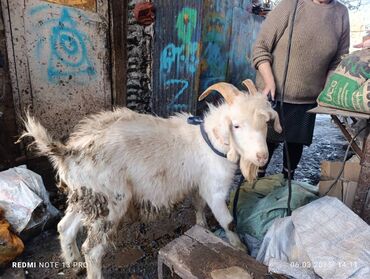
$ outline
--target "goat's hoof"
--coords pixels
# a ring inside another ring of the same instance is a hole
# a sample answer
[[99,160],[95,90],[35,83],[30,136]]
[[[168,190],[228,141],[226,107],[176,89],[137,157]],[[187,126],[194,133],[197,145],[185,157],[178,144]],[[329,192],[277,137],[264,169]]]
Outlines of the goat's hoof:
[[207,222],[204,220],[198,220],[197,219],[196,224],[202,227],[207,229],[208,227]]
[[196,224],[206,229],[209,229],[208,225],[205,223],[200,223]]
[[248,250],[246,246],[242,243],[238,237],[234,237],[230,239],[230,242],[233,247],[238,250],[244,251],[244,252],[248,253]]
[[74,273],[78,276],[85,275],[86,273],[86,268],[81,266],[80,266],[73,268]]
[[243,244],[242,243],[236,247],[237,249],[242,251],[248,253],[248,251],[247,247]]

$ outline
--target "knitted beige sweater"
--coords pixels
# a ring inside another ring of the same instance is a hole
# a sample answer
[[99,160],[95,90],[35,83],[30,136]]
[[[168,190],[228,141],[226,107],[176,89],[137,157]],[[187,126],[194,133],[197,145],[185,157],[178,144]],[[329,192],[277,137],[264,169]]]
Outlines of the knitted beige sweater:
[[[316,4],[310,0],[299,0],[292,39],[290,60],[287,73],[286,90],[283,101],[289,103],[304,104],[315,103],[317,97],[324,86],[328,71],[335,68],[339,63],[342,55],[348,53],[349,45],[349,18],[347,8],[337,0],[325,5]],[[269,61],[272,65],[276,86],[276,95],[279,101],[282,88],[282,81],[287,50],[289,28],[288,27],[294,7],[295,0],[283,0],[280,4],[270,12],[263,23],[258,37],[255,43],[253,53],[253,63],[256,68],[263,62]],[[264,89],[262,76],[257,72],[256,84],[259,89]]]

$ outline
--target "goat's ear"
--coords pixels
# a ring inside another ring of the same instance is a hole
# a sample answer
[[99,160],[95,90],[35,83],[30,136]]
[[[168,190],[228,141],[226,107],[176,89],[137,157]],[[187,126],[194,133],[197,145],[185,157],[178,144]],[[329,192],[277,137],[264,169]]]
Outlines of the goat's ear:
[[282,131],[282,128],[280,122],[279,116],[277,112],[275,110],[271,109],[270,113],[271,115],[271,119],[275,120],[274,121],[274,126],[273,126],[275,131],[279,133],[283,132]]
[[227,117],[225,117],[224,121],[220,121],[222,122],[216,127],[212,130],[212,132],[215,137],[221,144],[226,145],[230,145],[230,128],[232,124],[230,119]]
[[279,133],[283,132],[282,131],[282,128],[280,122],[278,113],[273,109],[271,108],[267,110],[259,110],[256,112],[258,116],[263,118],[263,120],[267,122],[267,121],[274,120],[274,124],[273,126],[275,131]]
[[227,159],[232,162],[237,163],[239,159],[240,156],[239,155],[233,145],[231,141],[230,144],[231,142],[230,147],[230,148],[227,154]]
[[258,109],[255,113],[255,117],[257,117],[258,121],[268,122],[271,118],[271,116],[270,112],[264,109]]

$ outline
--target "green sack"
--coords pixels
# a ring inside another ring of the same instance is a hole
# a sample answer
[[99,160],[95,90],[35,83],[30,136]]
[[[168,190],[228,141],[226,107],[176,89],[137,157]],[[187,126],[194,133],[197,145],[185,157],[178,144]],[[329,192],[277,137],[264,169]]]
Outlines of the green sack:
[[[282,218],[287,216],[287,203],[288,193],[287,180],[283,178],[282,173],[258,179],[255,183],[244,182],[240,189],[237,211],[237,232],[241,235],[247,234],[261,241],[262,241],[266,233],[276,218]],[[317,194],[317,187],[303,182],[292,181],[292,190],[291,209],[294,210],[309,203],[318,198]],[[229,206],[230,210],[232,211],[235,192],[231,192],[230,197],[231,202]]]
[[369,84],[370,72],[370,49],[362,49],[364,50],[357,51],[345,57],[334,72],[329,78],[324,89],[320,94],[317,100],[318,105],[347,110],[366,113],[370,113],[370,88]]

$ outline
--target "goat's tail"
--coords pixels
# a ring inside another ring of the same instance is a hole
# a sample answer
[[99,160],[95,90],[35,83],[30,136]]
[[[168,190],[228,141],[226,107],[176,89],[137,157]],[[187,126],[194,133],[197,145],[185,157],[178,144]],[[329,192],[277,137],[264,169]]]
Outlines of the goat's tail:
[[53,139],[46,129],[42,126],[40,122],[38,121],[27,112],[24,122],[25,129],[19,139],[18,142],[26,137],[31,137],[35,139],[29,146],[35,145],[37,150],[39,154],[48,156],[55,160],[63,159],[69,152],[68,148],[63,144],[59,141]]

